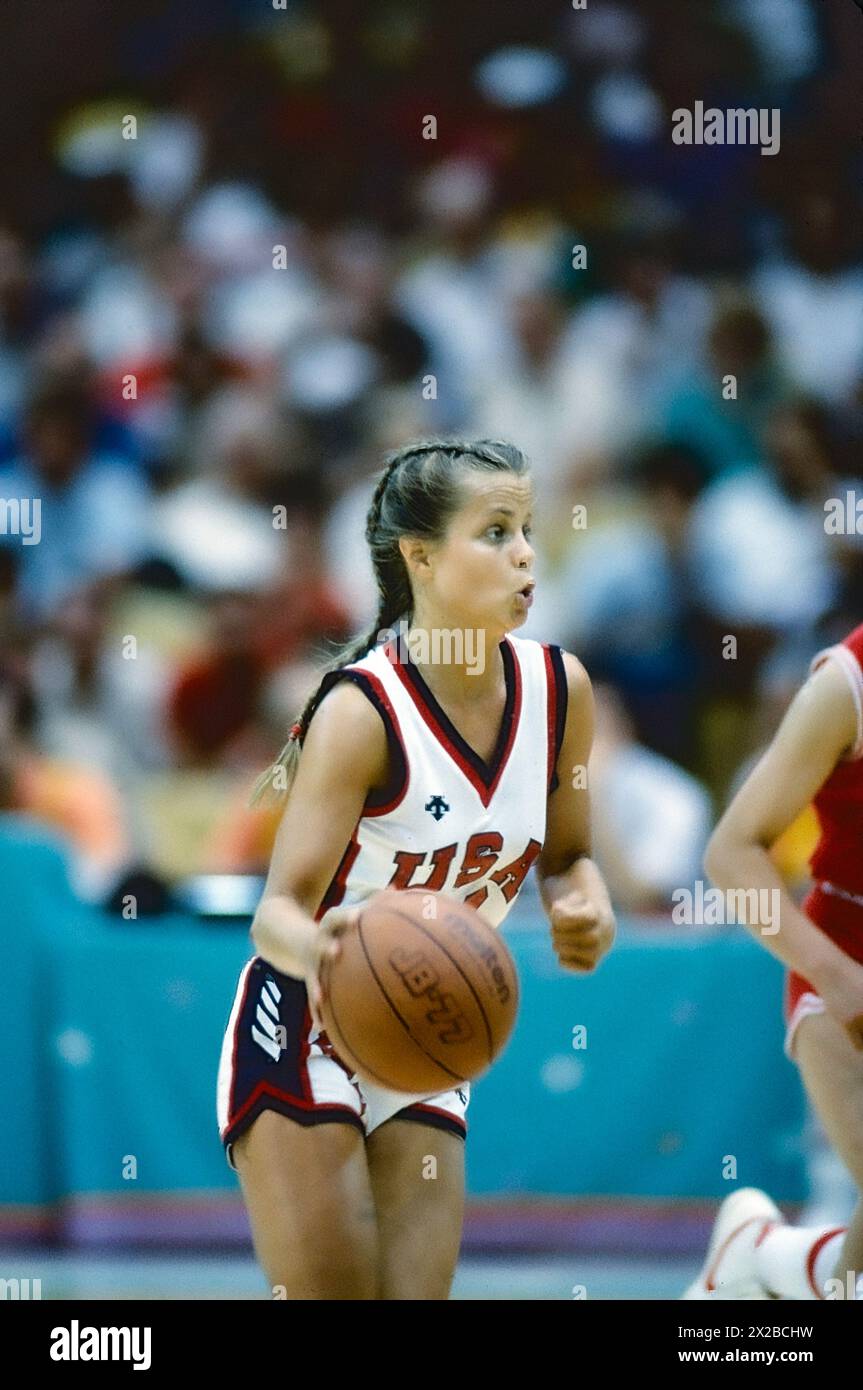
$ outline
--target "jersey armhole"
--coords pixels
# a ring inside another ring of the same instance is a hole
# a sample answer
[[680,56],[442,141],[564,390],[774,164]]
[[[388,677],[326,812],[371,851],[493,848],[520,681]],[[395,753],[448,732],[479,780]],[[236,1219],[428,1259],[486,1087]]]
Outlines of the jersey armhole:
[[855,761],[863,757],[863,672],[853,652],[845,644],[840,643],[820,650],[812,659],[809,669],[810,674],[815,672],[828,658],[836,661],[843,672],[849,685],[854,702],[857,720],[857,735],[854,745],[843,758],[842,762]]
[[563,741],[566,724],[568,701],[568,683],[560,646],[547,644],[545,648],[548,680],[548,701],[549,772],[548,795],[552,794],[560,784],[557,765]]
[[362,816],[381,816],[394,810],[403,800],[408,788],[409,768],[407,755],[397,717],[387,694],[378,678],[369,672],[343,668],[325,675],[320,699],[340,680],[349,679],[360,688],[381,717],[386,732],[389,756],[389,774],[385,786],[369,792],[363,806]]

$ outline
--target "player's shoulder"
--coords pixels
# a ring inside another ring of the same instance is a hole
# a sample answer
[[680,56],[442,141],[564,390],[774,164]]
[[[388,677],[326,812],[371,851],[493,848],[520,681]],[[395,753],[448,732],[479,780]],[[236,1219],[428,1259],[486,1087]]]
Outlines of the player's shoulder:
[[565,678],[568,696],[571,701],[579,702],[584,700],[590,694],[591,684],[586,668],[577,656],[572,652],[556,644],[544,644],[554,653],[561,666]]
[[514,644],[520,657],[523,653],[551,667],[560,697],[564,697],[569,715],[578,717],[592,701],[592,688],[587,669],[575,654],[553,642],[541,642],[535,639],[519,637],[509,634],[508,640]]
[[578,657],[570,651],[560,648],[560,655],[564,670],[566,674],[569,695],[582,696],[589,692],[591,688],[590,678],[585,667]]
[[850,758],[855,761],[863,756],[863,625],[859,625],[842,641],[817,651],[810,664],[808,676],[794,701],[792,718],[799,721],[805,733],[807,726],[815,736],[828,735],[832,731],[837,738],[847,738]]
[[355,786],[367,791],[385,780],[389,764],[387,733],[380,714],[360,684],[347,677],[348,668],[341,668],[324,677],[324,688],[306,731],[300,768],[312,780],[311,785],[323,792],[336,779],[342,789]]
[[824,670],[828,670],[838,665],[850,673],[855,684],[859,683],[863,666],[863,624],[860,624],[842,639],[819,649],[812,658],[809,665],[809,677]]
[[362,663],[351,663],[328,673],[323,679],[318,703],[310,722],[307,737],[316,729],[315,743],[324,741],[333,749],[350,749],[353,757],[359,748],[371,745],[375,749],[386,749],[386,732],[366,677],[366,672]]
[[589,676],[582,662],[571,652],[561,649],[560,656],[566,682],[566,702],[565,735],[566,739],[580,739],[585,736],[585,731],[592,730],[594,719],[594,698]]

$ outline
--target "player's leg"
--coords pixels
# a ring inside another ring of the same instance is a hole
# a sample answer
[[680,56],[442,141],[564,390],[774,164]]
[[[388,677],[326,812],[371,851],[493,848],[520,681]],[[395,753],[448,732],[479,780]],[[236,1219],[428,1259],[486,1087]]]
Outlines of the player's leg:
[[[798,1300],[854,1295],[854,1272],[863,1293],[863,1202],[859,1202],[850,1226],[796,1227],[788,1224],[766,1194],[754,1189],[740,1189],[724,1201],[718,1215],[705,1264],[683,1297],[687,1299],[773,1297]],[[828,1138],[845,1165],[859,1192],[863,1194],[863,1054],[855,1050],[843,1029],[830,1016],[810,984],[794,975],[790,977],[785,1011],[789,1022],[785,1053],[798,1064],[806,1090],[821,1119]]]
[[[848,1170],[859,1191],[863,1191],[863,1055],[855,1050],[842,1027],[824,1010],[806,1013],[799,1021],[794,1032],[793,1055],[811,1101],[819,1115],[828,1138]],[[828,1297],[853,1297],[856,1280],[863,1268],[863,1217],[860,1204],[849,1227],[795,1227],[779,1221],[760,1233],[753,1246],[753,1267],[762,1285],[785,1299],[814,1299]]]
[[227,1158],[238,1173],[250,1219],[256,1252],[275,1295],[292,1299],[373,1299],[377,1297],[377,1253],[376,1220],[365,1152],[364,1101],[344,1068],[331,1056],[326,1041],[313,1024],[304,982],[280,973],[256,956],[242,969],[223,1042],[217,1081],[217,1119]]
[[[827,1136],[850,1174],[859,1194],[863,1193],[863,1054],[855,1049],[845,1031],[827,1012],[811,1015],[800,1022],[796,1040],[796,1055],[808,1094],[821,1119]],[[844,1281],[848,1269],[863,1273],[863,1208],[858,1198],[858,1205],[838,1255],[834,1275]]]
[[272,1110],[264,1110],[233,1144],[232,1155],[249,1215],[256,1254],[275,1296],[294,1300],[369,1300],[378,1298],[378,1246],[376,1208],[369,1177],[363,1133],[352,1124],[336,1122],[304,1125]]
[[464,1207],[465,1171],[465,1139],[458,1134],[395,1116],[376,1127],[366,1138],[368,1166],[377,1214],[379,1245],[379,1298],[393,1300],[444,1300],[448,1299],[460,1249]]

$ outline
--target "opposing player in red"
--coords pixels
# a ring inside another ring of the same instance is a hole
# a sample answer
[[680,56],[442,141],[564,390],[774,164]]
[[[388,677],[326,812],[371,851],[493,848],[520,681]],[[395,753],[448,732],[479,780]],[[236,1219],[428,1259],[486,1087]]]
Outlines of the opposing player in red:
[[[593,708],[589,678],[576,658],[555,646],[507,635],[525,621],[534,587],[530,537],[531,483],[525,458],[510,444],[432,440],[394,453],[380,478],[367,519],[367,534],[381,598],[375,626],[336,660],[310,698],[272,772],[289,793],[252,934],[256,955],[243,967],[222,1050],[217,1101],[219,1127],[228,1160],[239,1174],[258,1257],[277,1297],[293,1299],[447,1299],[460,1247],[464,1198],[464,1145],[469,1083],[435,1096],[398,1095],[351,1073],[319,1026],[321,960],[335,957],[360,903],[380,889],[417,887],[458,896],[499,927],[535,864],[558,959],[567,970],[591,972],[612,944],[614,922],[608,894],[590,855],[588,798],[582,775],[592,742]],[[429,1157],[436,1159],[436,1178],[428,1181]]]
[[[781,894],[780,931],[764,934],[756,923],[747,923],[756,938],[789,967],[786,1000],[786,1054],[797,1063],[809,1096],[829,1138],[861,1192],[863,1188],[863,624],[841,642],[819,652],[770,745],[722,817],[707,848],[706,868],[719,888],[778,889]],[[807,1229],[788,1226],[767,1194],[748,1187],[734,1192],[721,1206],[703,1269],[684,1297],[818,1299],[863,1296],[863,1202],[859,1201],[850,1226]],[[768,855],[768,848],[811,801],[818,815],[821,834],[810,862],[814,885],[800,908],[793,903]]]

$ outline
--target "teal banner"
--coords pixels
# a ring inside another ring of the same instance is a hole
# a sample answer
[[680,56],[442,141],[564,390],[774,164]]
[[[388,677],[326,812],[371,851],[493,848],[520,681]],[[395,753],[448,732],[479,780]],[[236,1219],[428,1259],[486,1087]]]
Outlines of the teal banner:
[[[473,1085],[468,1115],[468,1179],[471,1196],[532,1194],[690,1198],[721,1197],[735,1185],[762,1185],[780,1200],[800,1200],[807,1194],[801,1140],[804,1119],[803,1095],[795,1069],[782,1055],[781,968],[739,928],[700,929],[623,924],[615,950],[592,979],[564,973],[555,960],[542,913],[526,905],[503,928],[521,977],[522,1001],[516,1032],[492,1071]],[[0,1131],[0,1206],[39,1206],[82,1195],[236,1193],[238,1181],[225,1162],[216,1126],[215,1091],[219,1053],[240,967],[251,953],[247,922],[216,925],[180,915],[129,922],[79,905],[69,886],[61,850],[44,832],[8,815],[0,820],[0,917],[3,945],[3,1007],[0,1011],[0,1050],[6,1116]]]

